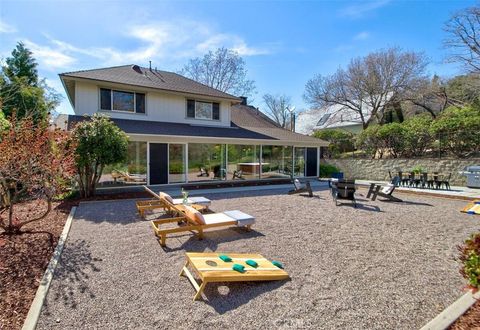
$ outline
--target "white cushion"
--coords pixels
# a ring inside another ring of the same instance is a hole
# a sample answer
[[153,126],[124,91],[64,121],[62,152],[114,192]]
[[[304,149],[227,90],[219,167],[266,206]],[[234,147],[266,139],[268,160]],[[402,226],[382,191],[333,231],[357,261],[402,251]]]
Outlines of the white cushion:
[[237,220],[237,225],[240,226],[244,226],[251,225],[255,223],[255,218],[252,216],[238,210],[233,210],[231,211],[225,211],[224,214],[236,220]]
[[206,214],[202,217],[204,217],[205,224],[209,225],[212,224],[217,224],[235,221],[237,220],[229,216],[224,213],[214,213],[212,214]]
[[389,194],[394,190],[395,186],[396,185],[390,184],[389,184],[382,189],[382,193],[387,194]]
[[162,198],[173,204],[173,200],[171,196],[168,194],[161,192],[159,194],[160,198]]
[[[187,199],[187,203],[190,204],[198,204],[202,205],[209,206],[211,205],[211,201],[208,199],[204,197],[190,197]],[[177,198],[172,200],[174,205],[178,205],[183,204],[183,198]]]

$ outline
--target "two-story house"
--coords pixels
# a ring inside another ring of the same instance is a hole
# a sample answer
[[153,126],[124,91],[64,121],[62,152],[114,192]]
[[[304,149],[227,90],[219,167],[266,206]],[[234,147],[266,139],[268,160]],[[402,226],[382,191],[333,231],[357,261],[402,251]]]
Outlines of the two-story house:
[[121,66],[64,73],[59,75],[76,115],[63,115],[56,121],[70,129],[78,122],[96,113],[108,115],[118,127],[127,133],[130,138],[127,163],[111,166],[104,170],[101,185],[124,184],[166,184],[216,180],[255,180],[291,177],[311,177],[318,176],[320,146],[327,146],[327,142],[283,129],[255,108],[247,105],[246,98],[239,98],[199,83],[175,73],[145,68],[134,65]]

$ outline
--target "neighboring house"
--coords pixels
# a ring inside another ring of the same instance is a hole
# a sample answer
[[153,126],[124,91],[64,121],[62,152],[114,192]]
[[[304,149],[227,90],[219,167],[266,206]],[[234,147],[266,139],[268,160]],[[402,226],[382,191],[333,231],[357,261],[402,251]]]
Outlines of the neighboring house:
[[325,141],[292,132],[279,127],[270,119],[256,109],[247,105],[246,98],[239,98],[204,85],[174,73],[145,68],[133,65],[63,73],[60,77],[76,115],[62,115],[56,122],[70,129],[77,123],[96,113],[110,116],[115,124],[129,135],[128,161],[105,169],[101,182],[104,186],[116,184],[162,184],[217,180],[244,180],[318,176],[319,147],[329,145]]
[[[360,133],[363,129],[363,125],[359,113],[348,108],[338,105],[330,106],[318,109],[314,109],[302,112],[297,115],[296,126],[296,132],[309,135],[318,130],[341,129],[355,134]],[[370,118],[370,113],[365,114],[365,122]]]

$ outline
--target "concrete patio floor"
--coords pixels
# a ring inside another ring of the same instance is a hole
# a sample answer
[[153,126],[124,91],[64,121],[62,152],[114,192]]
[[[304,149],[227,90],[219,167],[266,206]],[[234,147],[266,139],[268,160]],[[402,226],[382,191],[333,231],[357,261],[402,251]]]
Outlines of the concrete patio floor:
[[[233,228],[208,233],[202,242],[188,232],[167,240],[168,249],[161,249],[148,223],[138,217],[132,200],[81,203],[77,210],[69,237],[40,318],[37,329],[89,329],[240,328],[413,329],[421,327],[460,296],[465,282],[458,273],[457,252],[456,246],[479,228],[480,217],[459,213],[466,201],[402,194],[405,203],[371,202],[364,198],[366,191],[360,191],[358,195],[360,206],[354,210],[349,204],[335,207],[324,184],[315,185],[315,197],[310,198],[298,195],[286,195],[285,189],[247,189],[235,192],[205,191],[203,195],[213,200],[211,208],[216,211],[239,209],[256,217],[257,222],[252,233]],[[206,286],[206,301],[191,302],[195,291],[187,280],[178,276],[187,251],[257,252],[268,258],[282,261],[291,277],[290,281],[224,284]]]

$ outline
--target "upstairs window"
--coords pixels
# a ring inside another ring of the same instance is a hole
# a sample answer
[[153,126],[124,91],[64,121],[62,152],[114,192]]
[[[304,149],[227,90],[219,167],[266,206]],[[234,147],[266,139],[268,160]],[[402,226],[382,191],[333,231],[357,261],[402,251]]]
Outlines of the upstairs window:
[[206,120],[220,120],[220,104],[213,102],[208,102],[192,100],[188,99],[187,102],[187,118],[190,118]]
[[141,93],[123,91],[100,88],[100,110],[108,110],[128,112],[137,113],[145,113],[145,94]]

